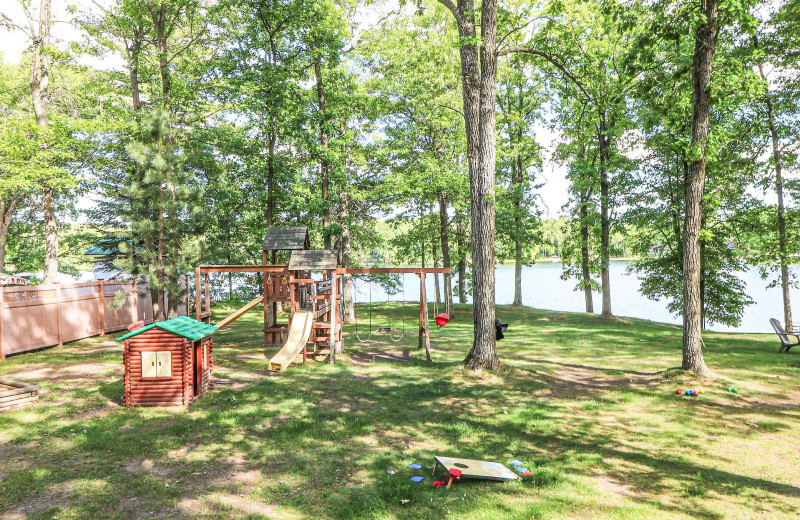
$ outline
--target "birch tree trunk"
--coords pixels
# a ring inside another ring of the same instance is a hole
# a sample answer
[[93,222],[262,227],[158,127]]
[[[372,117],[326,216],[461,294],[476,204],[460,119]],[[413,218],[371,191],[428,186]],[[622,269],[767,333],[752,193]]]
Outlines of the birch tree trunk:
[[701,265],[699,236],[701,231],[702,215],[702,202],[706,171],[706,143],[709,133],[710,109],[710,89],[714,55],[716,48],[718,32],[719,0],[701,0],[701,13],[705,15],[705,20],[697,29],[692,71],[693,99],[692,134],[691,148],[700,150],[700,156],[692,160],[689,166],[685,188],[686,208],[683,236],[683,355],[682,368],[703,376],[711,374],[704,361],[702,351],[702,303],[700,291],[700,277]]

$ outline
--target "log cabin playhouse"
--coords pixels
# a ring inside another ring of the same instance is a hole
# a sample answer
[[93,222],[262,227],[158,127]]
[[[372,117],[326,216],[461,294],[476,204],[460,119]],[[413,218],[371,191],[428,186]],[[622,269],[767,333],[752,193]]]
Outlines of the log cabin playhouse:
[[219,328],[185,316],[181,316],[136,329],[120,337],[115,341],[124,341],[123,359],[124,367],[124,406],[188,405],[213,387],[213,343],[210,337]]

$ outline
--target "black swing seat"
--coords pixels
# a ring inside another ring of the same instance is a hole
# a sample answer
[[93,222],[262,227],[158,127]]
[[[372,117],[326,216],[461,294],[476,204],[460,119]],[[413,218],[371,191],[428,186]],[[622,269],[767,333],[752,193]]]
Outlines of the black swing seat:
[[798,340],[793,342],[789,340],[789,333],[786,332],[781,324],[777,319],[771,318],[770,322],[776,333],[779,337],[781,341],[781,346],[778,352],[787,352],[794,346],[800,345],[800,335],[791,333]]

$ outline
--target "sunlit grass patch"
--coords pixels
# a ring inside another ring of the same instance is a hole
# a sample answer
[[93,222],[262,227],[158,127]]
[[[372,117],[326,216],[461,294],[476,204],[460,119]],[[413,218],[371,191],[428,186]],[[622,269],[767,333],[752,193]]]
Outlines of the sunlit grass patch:
[[[346,350],[335,367],[316,360],[273,377],[265,368],[276,347],[264,348],[259,308],[214,338],[215,371],[227,381],[188,408],[121,408],[121,347],[102,337],[0,361],[0,374],[60,374],[45,381],[40,404],[0,416],[0,512],[15,511],[29,518],[159,517],[236,518],[514,519],[547,518],[732,518],[767,514],[771,518],[795,518],[800,506],[798,451],[789,449],[800,435],[800,372],[796,354],[778,355],[762,336],[707,334],[706,358],[718,379],[702,381],[676,368],[680,361],[680,331],[676,327],[631,319],[612,319],[505,306],[497,312],[511,327],[498,349],[503,365],[497,373],[474,373],[460,366],[472,342],[470,309],[457,305],[456,319],[432,334],[432,363],[427,363],[416,339],[416,308],[409,304],[376,304],[372,323],[406,325],[406,334],[396,343],[376,333],[364,344],[354,340],[352,324],[345,327]],[[434,454],[503,462],[519,457],[533,474],[517,482],[461,481],[448,491],[431,487]],[[391,362],[357,354],[387,352],[408,353],[406,362]],[[701,389],[699,397],[677,396],[676,390]],[[425,466],[418,473],[406,467],[413,461]],[[417,473],[427,478],[418,485],[408,479]],[[231,312],[214,308],[214,321]],[[726,392],[725,386],[737,386],[739,393]],[[92,373],[80,368],[95,362]]]

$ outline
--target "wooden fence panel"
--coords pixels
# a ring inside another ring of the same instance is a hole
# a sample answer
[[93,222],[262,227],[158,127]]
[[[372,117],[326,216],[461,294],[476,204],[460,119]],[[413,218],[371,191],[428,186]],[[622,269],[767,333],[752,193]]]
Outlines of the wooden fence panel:
[[[150,324],[153,320],[153,308],[149,289],[146,284],[134,288],[129,284],[117,282],[90,282],[74,284],[61,284],[53,286],[15,287],[0,287],[0,358],[7,355],[60,344],[100,334],[124,329],[134,322],[142,320]],[[118,292],[125,294],[125,299],[120,308],[110,307]],[[103,287],[102,304],[100,291]]]
[[60,287],[59,315],[60,325],[61,343],[84,338],[100,334],[101,330],[98,295],[99,284],[92,283],[90,284],[72,284]]
[[2,289],[2,303],[0,310],[2,314],[2,354],[6,355],[21,352],[46,346],[58,344],[58,328],[56,292],[54,288],[28,287],[10,287]]

